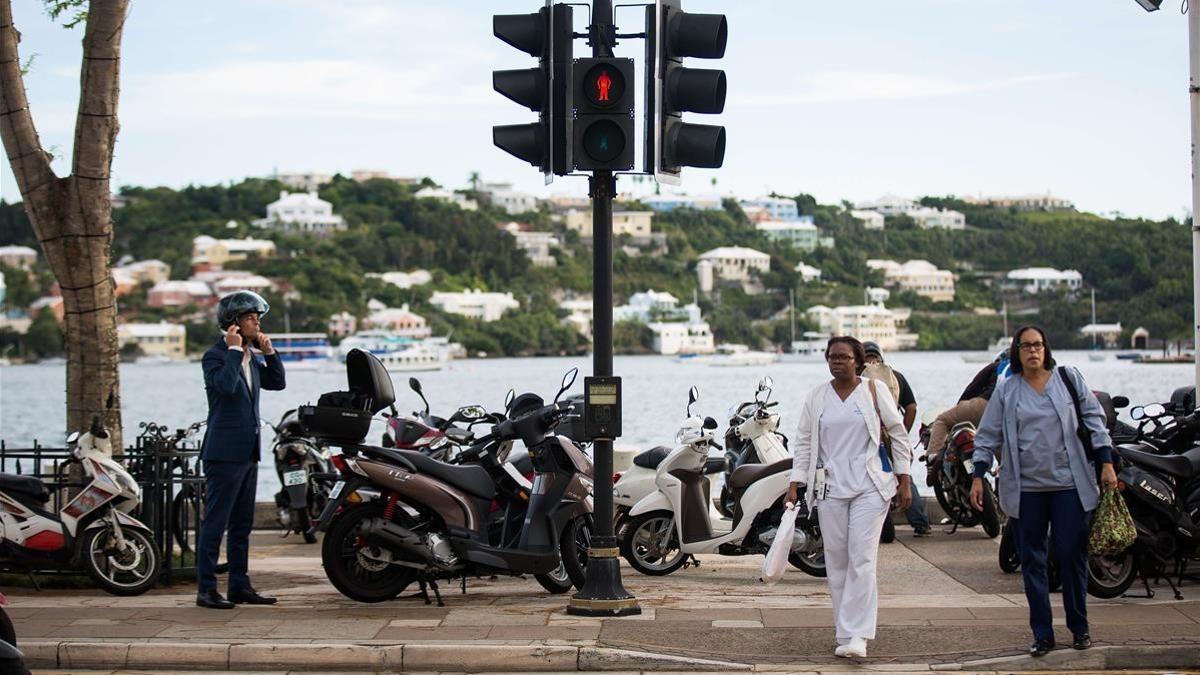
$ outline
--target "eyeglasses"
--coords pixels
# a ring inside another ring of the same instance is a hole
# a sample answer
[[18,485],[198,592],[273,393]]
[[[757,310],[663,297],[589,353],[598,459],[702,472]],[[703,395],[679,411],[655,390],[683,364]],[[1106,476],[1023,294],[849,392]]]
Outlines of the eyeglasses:
[[1018,346],[1021,352],[1039,351],[1043,351],[1046,345],[1041,341],[1037,341],[1033,342],[1021,342]]
[[832,362],[849,362],[854,360],[854,357],[850,355],[840,355],[836,354],[834,355],[830,355],[826,357],[827,361]]

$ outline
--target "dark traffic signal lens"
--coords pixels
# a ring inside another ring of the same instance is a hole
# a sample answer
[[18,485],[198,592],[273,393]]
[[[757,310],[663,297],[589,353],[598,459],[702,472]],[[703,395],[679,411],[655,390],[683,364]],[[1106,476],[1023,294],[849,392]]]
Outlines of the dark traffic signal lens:
[[587,126],[583,136],[583,144],[586,155],[596,162],[603,163],[611,162],[621,156],[625,149],[626,143],[625,133],[620,126],[611,120],[603,119],[594,122]]

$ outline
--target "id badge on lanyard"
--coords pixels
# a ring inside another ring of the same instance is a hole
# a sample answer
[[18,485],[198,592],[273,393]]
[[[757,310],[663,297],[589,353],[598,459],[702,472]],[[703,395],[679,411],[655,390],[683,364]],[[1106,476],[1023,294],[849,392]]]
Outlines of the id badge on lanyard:
[[826,472],[823,466],[819,465],[816,470],[814,481],[814,498],[817,500],[823,500],[827,499],[829,492],[829,486],[826,479]]

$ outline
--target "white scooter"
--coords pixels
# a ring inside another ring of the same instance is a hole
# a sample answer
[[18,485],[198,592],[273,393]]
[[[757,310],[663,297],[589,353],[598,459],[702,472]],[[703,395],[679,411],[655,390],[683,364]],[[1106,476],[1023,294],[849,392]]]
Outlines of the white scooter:
[[148,527],[129,514],[139,505],[141,490],[128,471],[112,458],[111,440],[96,416],[88,433],[73,432],[68,438],[73,460],[79,462],[89,482],[57,515],[44,510],[51,497],[46,485],[36,477],[0,473],[0,565],[33,571],[51,569],[70,570],[82,568],[102,589],[115,595],[139,595],[158,582],[161,562],[158,548]]
[[[715,420],[692,415],[692,406],[698,399],[698,390],[693,386],[689,393],[688,416],[675,438],[679,446],[657,465],[655,480],[657,489],[632,507],[620,540],[622,554],[634,569],[649,575],[667,575],[687,564],[696,565],[695,555],[706,553],[729,555],[765,554],[774,538],[781,518],[792,466],[791,457],[769,464],[746,464],[734,471],[729,481],[735,503],[732,530],[714,530],[709,514],[709,483],[705,473],[713,432],[718,427]],[[814,576],[825,576],[823,547],[815,518],[797,519],[789,563]],[[801,513],[807,513],[807,507],[800,503]]]
[[730,410],[729,426],[725,438],[726,466],[724,470],[724,482],[719,496],[713,500],[718,513],[732,519],[734,511],[734,499],[728,485],[732,473],[743,464],[771,464],[793,456],[779,431],[780,415],[769,410],[779,404],[770,400],[774,381],[768,376],[760,380],[753,401],[738,404]]

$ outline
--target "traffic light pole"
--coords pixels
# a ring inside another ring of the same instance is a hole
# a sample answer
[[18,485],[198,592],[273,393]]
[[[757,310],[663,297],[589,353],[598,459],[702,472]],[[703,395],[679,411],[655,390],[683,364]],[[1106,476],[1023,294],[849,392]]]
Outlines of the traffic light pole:
[[[566,610],[568,614],[590,616],[621,616],[641,614],[635,597],[622,586],[617,542],[613,530],[613,438],[593,440],[594,484],[594,528],[586,567],[587,575],[585,586],[571,598]],[[589,180],[589,195],[592,199],[593,219],[593,375],[610,377],[613,373],[613,237],[612,204],[616,189],[616,182],[612,171],[597,170]],[[612,57],[616,34],[611,0],[594,0],[590,36],[594,57]]]

